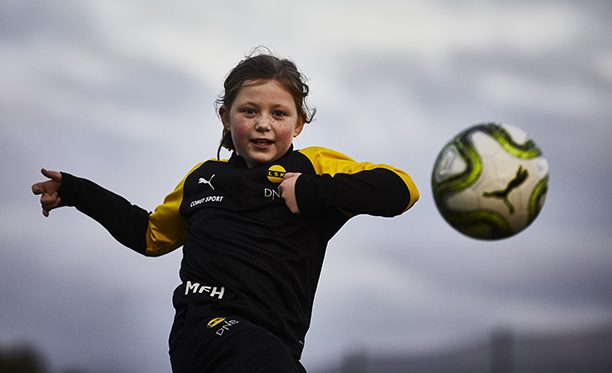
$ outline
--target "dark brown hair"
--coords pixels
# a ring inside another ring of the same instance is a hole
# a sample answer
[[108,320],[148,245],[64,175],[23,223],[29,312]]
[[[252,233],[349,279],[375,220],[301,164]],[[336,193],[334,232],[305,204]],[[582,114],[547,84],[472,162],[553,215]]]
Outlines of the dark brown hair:
[[[297,109],[298,115],[305,123],[310,123],[313,119],[316,110],[309,108],[306,103],[306,98],[309,93],[309,87],[306,83],[306,79],[293,62],[287,59],[281,59],[268,53],[262,55],[258,48],[255,53],[248,56],[243,60],[233,69],[229,73],[224,82],[224,92],[216,101],[216,105],[217,113],[222,104],[229,111],[240,89],[245,81],[250,80],[259,80],[263,81],[272,80],[276,80],[292,95]],[[217,153],[217,158],[219,158],[221,149],[224,147],[231,151],[235,149],[230,132],[224,127],[220,144]]]

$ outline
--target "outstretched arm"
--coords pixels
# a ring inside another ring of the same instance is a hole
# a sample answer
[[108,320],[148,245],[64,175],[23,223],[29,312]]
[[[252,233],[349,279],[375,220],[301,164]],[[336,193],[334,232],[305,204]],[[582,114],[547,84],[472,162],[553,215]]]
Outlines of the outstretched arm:
[[145,254],[146,246],[146,234],[149,213],[145,210],[130,203],[122,197],[88,180],[75,177],[69,174],[42,169],[42,174],[50,179],[32,185],[33,194],[41,195],[41,203],[44,215],[49,216],[50,210],[63,206],[74,206],[79,210],[97,221],[108,230],[111,235],[121,243],[140,253]]
[[62,177],[61,173],[54,171],[49,171],[43,168],[41,171],[42,175],[50,179],[45,181],[36,183],[32,186],[32,190],[35,195],[41,195],[40,201],[41,203],[43,215],[47,218],[51,210],[59,206],[61,199],[58,194],[61,183]]
[[124,198],[86,179],[76,177],[70,174],[49,171],[43,168],[42,172],[49,180],[37,183],[32,186],[33,193],[41,196],[41,203],[44,215],[48,216],[50,210],[63,206],[73,206],[99,223],[118,241],[124,245],[144,255],[157,256],[167,253],[181,246],[187,229],[187,220],[179,214],[179,209],[182,198],[182,187],[184,179],[179,185],[151,215],[147,210],[132,204]]
[[309,159],[314,168],[316,175],[304,174],[297,178],[295,185],[295,194],[299,211],[304,214],[320,209],[337,208],[350,215],[363,214],[390,217],[398,215],[410,208],[419,199],[419,192],[409,175],[399,169],[383,164],[376,164],[365,162],[357,162],[343,154],[332,150],[319,147],[312,147],[298,151]]

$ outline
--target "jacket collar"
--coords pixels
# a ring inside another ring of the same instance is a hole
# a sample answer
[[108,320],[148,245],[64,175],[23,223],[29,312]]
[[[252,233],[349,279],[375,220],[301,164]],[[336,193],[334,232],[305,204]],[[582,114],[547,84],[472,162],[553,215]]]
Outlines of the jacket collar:
[[[237,154],[235,150],[232,153],[228,162],[229,163],[238,167],[244,168],[248,168],[246,162],[243,157]],[[293,152],[294,146],[293,148],[293,144],[291,144],[291,145],[287,152],[280,158],[282,158]],[[267,166],[267,164],[265,165],[260,165],[263,166]],[[269,163],[275,163],[276,161]]]

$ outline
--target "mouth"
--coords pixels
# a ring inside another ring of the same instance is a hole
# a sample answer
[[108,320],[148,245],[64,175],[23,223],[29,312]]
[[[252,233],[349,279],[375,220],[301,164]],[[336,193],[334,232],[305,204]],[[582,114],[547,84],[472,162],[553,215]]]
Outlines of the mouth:
[[272,142],[274,141],[263,139],[254,139],[256,140],[251,140],[252,143],[258,146],[268,146],[274,143]]

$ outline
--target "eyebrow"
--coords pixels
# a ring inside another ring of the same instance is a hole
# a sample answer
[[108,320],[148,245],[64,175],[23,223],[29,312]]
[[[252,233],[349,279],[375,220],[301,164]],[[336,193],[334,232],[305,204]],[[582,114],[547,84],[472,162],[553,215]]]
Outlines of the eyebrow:
[[[278,104],[274,104],[270,107],[272,107],[272,109],[282,109],[288,111],[292,110],[292,105]],[[253,101],[244,101],[246,102],[236,103],[239,104],[235,106],[253,106],[258,107],[261,105]],[[296,113],[297,112],[297,108],[295,108]],[[292,104],[294,104],[293,101]]]

